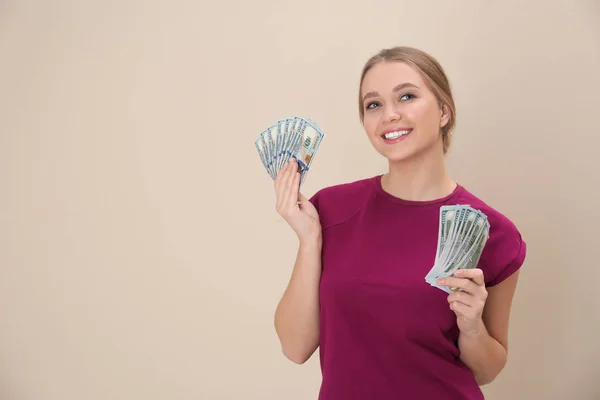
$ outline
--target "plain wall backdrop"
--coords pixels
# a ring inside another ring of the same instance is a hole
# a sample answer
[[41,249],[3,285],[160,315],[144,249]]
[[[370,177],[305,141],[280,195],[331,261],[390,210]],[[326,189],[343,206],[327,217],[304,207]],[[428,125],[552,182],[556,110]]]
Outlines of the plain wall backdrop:
[[517,290],[510,325],[509,363],[497,380],[483,389],[489,400],[600,400],[599,226],[600,2],[591,0],[498,1],[347,1],[337,0],[200,2],[184,1],[67,1],[3,0],[0,11],[0,400],[213,400],[316,399],[320,382],[318,352],[302,367],[284,358],[273,326],[273,312],[289,280],[298,245],[294,233],[276,213],[273,186],[256,153],[254,141],[261,131],[281,117],[296,115],[313,118],[327,134],[302,190],[308,196],[323,187],[387,172],[387,162],[373,150],[358,120],[357,95],[360,68],[380,48],[402,45],[416,46],[434,55],[448,72],[457,104],[457,127],[448,160],[452,177],[517,223],[529,248]]

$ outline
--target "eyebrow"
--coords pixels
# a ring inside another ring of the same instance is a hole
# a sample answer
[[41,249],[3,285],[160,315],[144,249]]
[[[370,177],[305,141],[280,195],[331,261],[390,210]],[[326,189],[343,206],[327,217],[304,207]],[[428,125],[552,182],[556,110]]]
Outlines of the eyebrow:
[[[394,87],[393,92],[397,92],[404,89],[408,87],[419,89],[420,88],[416,85],[408,82],[407,83],[403,83],[398,85]],[[371,97],[377,97],[379,94],[375,91],[374,91],[366,93],[363,97],[363,101]]]

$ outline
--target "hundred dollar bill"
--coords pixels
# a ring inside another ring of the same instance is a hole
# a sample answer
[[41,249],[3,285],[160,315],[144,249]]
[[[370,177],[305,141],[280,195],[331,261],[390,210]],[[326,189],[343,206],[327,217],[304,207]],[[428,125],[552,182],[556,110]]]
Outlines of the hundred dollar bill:
[[261,141],[261,146],[265,153],[265,159],[267,164],[266,168],[270,176],[273,178],[272,161],[272,149],[269,129],[270,130],[272,128],[270,127],[263,131],[258,139]]
[[457,268],[473,268],[477,265],[489,233],[489,223],[486,216],[478,210],[474,209],[468,205],[454,205],[450,206],[442,206],[440,210],[440,225],[438,235],[438,248],[434,265],[425,279],[429,284],[450,293],[457,288],[439,287],[436,282],[440,277],[452,276]]
[[304,119],[296,117],[292,119],[292,120],[284,140],[284,145],[283,164],[289,161],[289,159],[296,155],[298,145],[301,141],[301,137],[303,129],[304,123]]
[[268,129],[267,140],[268,138],[270,149],[270,168],[273,176],[276,178],[278,170],[277,167],[277,132],[279,128],[277,124]]
[[454,206],[440,206],[437,248],[433,266],[429,273],[426,276],[425,280],[430,283],[430,278],[437,272],[439,265],[441,255],[446,245],[448,240],[449,234],[456,211]]
[[290,132],[290,125],[294,118],[286,118],[281,120],[279,125],[278,134],[278,144],[276,158],[277,158],[276,163],[276,167],[277,173],[283,167],[284,163],[284,154],[286,153],[285,142],[285,138],[290,135],[289,130]]
[[456,262],[457,268],[466,269],[476,268],[478,263],[484,247],[489,235],[489,224],[486,219],[482,218],[477,222],[478,226],[478,232],[477,236],[472,239],[470,243],[470,247],[464,256]]
[[440,227],[438,233],[438,245],[436,254],[436,258],[438,258],[443,250],[445,245],[448,238],[449,232],[451,226],[451,222],[453,219],[456,211],[454,207],[444,206],[440,208]]
[[268,167],[267,155],[266,155],[263,143],[262,136],[255,141],[255,145],[261,161],[266,171],[270,174]]
[[299,170],[301,173],[301,177],[300,186],[303,183],[313,161],[314,156],[317,152],[323,139],[324,135],[316,125],[308,120],[302,132],[301,149],[300,154],[295,154],[299,164]]
[[456,213],[455,230],[454,228],[451,244],[450,246],[446,246],[447,251],[442,260],[443,269],[446,269],[448,264],[456,257],[457,252],[460,252],[467,232],[471,222],[469,219],[469,209],[463,206],[458,206]]

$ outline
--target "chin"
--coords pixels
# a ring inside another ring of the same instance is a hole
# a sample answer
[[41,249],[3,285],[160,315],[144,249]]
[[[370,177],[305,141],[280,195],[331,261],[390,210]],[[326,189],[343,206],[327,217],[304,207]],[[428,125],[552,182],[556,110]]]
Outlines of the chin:
[[437,141],[430,143],[413,143],[404,145],[400,144],[390,146],[378,143],[377,151],[387,159],[391,163],[400,163],[417,158],[419,158],[423,156],[428,157],[429,155],[434,156],[438,151],[442,151],[441,140],[439,147]]
[[395,149],[378,149],[379,153],[386,158],[389,162],[396,163],[403,162],[414,158],[417,154],[422,153],[418,149],[410,148],[399,148]]
[[385,156],[389,163],[403,163],[407,161],[416,158],[414,157],[415,155],[413,154],[406,154],[402,155],[397,155]]

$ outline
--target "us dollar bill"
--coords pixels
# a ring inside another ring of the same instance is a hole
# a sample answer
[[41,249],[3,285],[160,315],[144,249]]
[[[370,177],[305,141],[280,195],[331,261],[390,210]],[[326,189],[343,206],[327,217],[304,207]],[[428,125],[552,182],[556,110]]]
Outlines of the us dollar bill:
[[489,234],[489,223],[486,216],[481,211],[474,209],[469,205],[447,205],[440,208],[440,218],[438,230],[438,243],[434,265],[424,279],[430,284],[450,293],[457,288],[440,287],[436,284],[437,279],[448,276],[452,276],[458,268],[476,268]]

